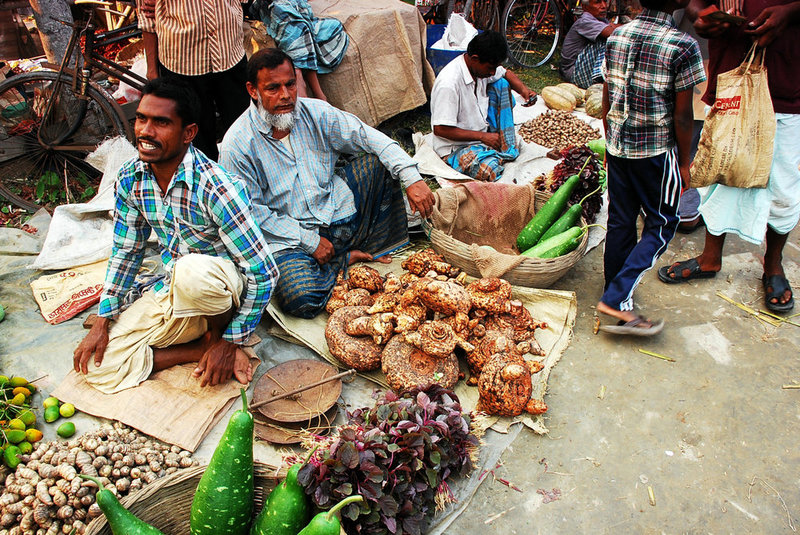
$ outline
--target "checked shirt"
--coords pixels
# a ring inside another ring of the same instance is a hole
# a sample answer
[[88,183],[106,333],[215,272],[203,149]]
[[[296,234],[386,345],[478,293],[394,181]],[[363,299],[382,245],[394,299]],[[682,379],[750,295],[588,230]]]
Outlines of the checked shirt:
[[[224,340],[238,344],[247,340],[259,321],[278,277],[278,270],[265,240],[253,218],[249,197],[243,185],[191,145],[163,195],[147,164],[136,158],[125,163],[119,171],[114,216],[113,246],[98,314],[102,317],[115,318],[120,312],[124,298],[133,284],[142,262],[147,239],[153,230],[161,247],[161,258],[167,273],[171,273],[175,261],[183,255],[194,253],[226,258],[233,262],[245,276],[247,283],[240,306],[223,335]],[[168,291],[168,285],[162,280],[153,287],[157,293]]]
[[633,159],[655,156],[670,150],[675,144],[673,118],[676,93],[689,89],[705,80],[705,76],[698,44],[691,36],[678,30],[670,14],[650,9],[644,9],[637,18],[614,31],[607,41],[605,61],[610,107],[607,117],[606,139],[609,152],[614,156]]

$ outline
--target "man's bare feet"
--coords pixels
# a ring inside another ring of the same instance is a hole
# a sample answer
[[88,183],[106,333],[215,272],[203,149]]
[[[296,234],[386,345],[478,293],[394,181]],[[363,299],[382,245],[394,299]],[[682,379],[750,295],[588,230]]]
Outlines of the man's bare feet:
[[636,314],[632,311],[621,311],[613,308],[601,301],[596,307],[597,311],[610,316],[619,320],[619,325],[615,326],[602,326],[598,329],[609,332],[615,332],[619,334],[635,334],[644,335],[657,334],[663,328],[664,320],[652,321]]
[[597,304],[596,309],[597,311],[602,313],[613,317],[626,323],[633,320],[638,316],[631,311],[621,311],[613,308],[606,304],[601,301]]
[[248,354],[241,348],[237,348],[235,355],[234,368],[233,372],[236,379],[242,384],[248,384],[253,379],[253,369]]
[[358,262],[365,262],[374,261],[385,264],[391,263],[392,259],[391,255],[387,255],[374,259],[372,255],[358,250],[351,250],[349,256],[348,266],[354,264]]

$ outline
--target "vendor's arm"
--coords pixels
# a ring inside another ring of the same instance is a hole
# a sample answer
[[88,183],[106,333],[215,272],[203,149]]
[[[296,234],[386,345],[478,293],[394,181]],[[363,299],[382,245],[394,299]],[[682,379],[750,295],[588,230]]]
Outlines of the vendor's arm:
[[268,160],[255,162],[252,158],[256,157],[246,152],[246,147],[239,147],[233,144],[227,146],[223,144],[219,156],[219,163],[245,185],[250,198],[253,218],[258,224],[267,243],[275,245],[276,249],[291,248],[300,248],[309,255],[313,255],[320,245],[320,235],[314,230],[303,228],[298,221],[289,215],[279,213],[270,208],[268,201],[269,192],[265,177],[257,166],[269,165]]
[[775,39],[785,32],[787,27],[800,21],[800,1],[786,4],[773,6],[765,8],[754,20],[749,22],[745,28],[744,32],[757,40],[759,46],[765,47],[772,43]]
[[728,31],[732,26],[730,23],[699,17],[700,12],[714,3],[710,0],[691,0],[686,8],[685,14],[693,23],[694,28],[699,36],[707,39],[720,37]]
[[95,365],[100,366],[108,340],[108,324],[119,315],[124,298],[131,287],[140,268],[144,255],[144,249],[151,230],[141,213],[129,200],[131,183],[136,179],[132,172],[132,166],[121,170],[117,191],[113,225],[113,247],[108,263],[103,292],[100,301],[97,320],[90,331],[74,352],[74,367],[77,372],[87,373],[90,357],[95,354]]
[[153,79],[158,77],[158,39],[155,30],[155,0],[137,0],[138,22],[138,26],[142,32],[142,41],[145,52],[147,68],[147,79]]
[[334,150],[349,154],[356,154],[360,152],[366,152],[377,156],[383,165],[393,177],[399,179],[407,194],[412,211],[418,211],[422,217],[428,217],[431,213],[433,205],[433,194],[420,175],[416,162],[402,149],[398,143],[376,129],[365,124],[355,116],[332,106],[325,106],[325,112],[321,119],[324,123],[322,131],[327,132],[328,140]]
[[232,177],[230,182],[222,182],[211,194],[209,201],[209,209],[215,222],[219,227],[220,237],[226,248],[229,257],[243,272],[248,281],[239,306],[222,335],[223,339],[233,344],[242,344],[248,339],[260,320],[278,278],[278,270],[267,243],[253,217],[249,198],[245,189],[241,183],[235,183]]
[[454,141],[476,141],[488,146],[498,151],[502,150],[502,135],[498,132],[478,131],[465,129],[454,126],[444,125],[434,125],[433,132],[437,136]]
[[506,70],[504,76],[513,90],[522,96],[523,100],[527,102],[529,98],[536,95],[536,92],[527,87],[519,78],[516,74],[509,70]]

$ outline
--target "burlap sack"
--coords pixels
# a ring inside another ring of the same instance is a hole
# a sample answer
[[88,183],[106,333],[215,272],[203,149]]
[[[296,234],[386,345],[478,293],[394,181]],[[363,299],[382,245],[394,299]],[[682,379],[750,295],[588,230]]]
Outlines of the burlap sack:
[[764,50],[757,54],[755,43],[739,68],[718,75],[715,102],[705,121],[697,152],[691,168],[691,187],[701,187],[717,183],[740,188],[764,188],[767,184],[772,163],[773,145],[776,129],[776,122],[768,86],[766,67],[763,63]]
[[523,185],[477,182],[470,182],[451,187],[439,189],[434,192],[436,202],[431,218],[433,227],[470,246],[472,258],[483,277],[500,277],[520,264],[525,259],[514,248],[518,233],[535,214],[535,191],[531,183]]

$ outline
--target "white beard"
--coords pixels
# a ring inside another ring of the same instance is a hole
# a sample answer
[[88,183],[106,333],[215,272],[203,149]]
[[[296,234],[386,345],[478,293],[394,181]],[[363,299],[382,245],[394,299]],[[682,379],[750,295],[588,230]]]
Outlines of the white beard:
[[260,115],[266,122],[271,127],[275,130],[282,131],[291,131],[293,127],[295,116],[294,109],[293,111],[281,114],[272,114],[265,109],[259,93],[257,103],[257,108]]

